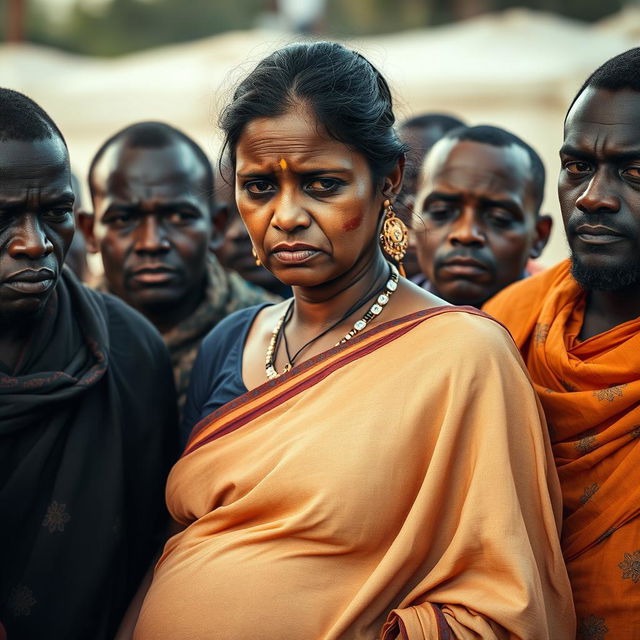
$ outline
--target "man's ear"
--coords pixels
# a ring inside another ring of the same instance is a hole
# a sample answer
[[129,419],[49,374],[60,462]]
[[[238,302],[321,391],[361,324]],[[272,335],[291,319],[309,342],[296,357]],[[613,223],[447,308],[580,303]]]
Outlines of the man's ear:
[[99,253],[100,250],[94,234],[94,227],[95,217],[93,213],[81,209],[77,214],[77,227],[83,235],[86,242],[87,250],[92,253]]
[[552,216],[548,215],[538,215],[535,226],[536,233],[535,238],[530,251],[530,258],[536,259],[540,257],[549,239],[553,224]]
[[218,204],[213,204],[211,208],[212,214],[212,218],[211,235],[209,243],[209,247],[210,251],[215,251],[221,247],[224,241],[224,237],[229,219],[229,206],[225,203]]

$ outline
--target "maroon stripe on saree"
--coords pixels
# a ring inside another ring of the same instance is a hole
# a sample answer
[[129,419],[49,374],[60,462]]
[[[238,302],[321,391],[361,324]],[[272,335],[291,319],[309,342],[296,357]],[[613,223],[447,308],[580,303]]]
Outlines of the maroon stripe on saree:
[[438,632],[438,640],[453,640],[453,635],[444,615],[441,610],[440,607],[434,604],[431,604],[435,615],[437,624]]
[[[359,335],[346,343],[337,346],[306,361],[288,373],[267,382],[228,403],[197,423],[191,434],[190,442],[182,455],[183,458],[203,446],[243,426],[261,414],[274,408],[298,394],[313,386],[337,370],[353,361],[370,353],[404,335],[422,321],[450,312],[463,312],[494,319],[483,312],[471,307],[442,306],[423,310],[382,324],[367,332]],[[214,422],[219,420],[242,404],[257,400],[275,387],[302,375],[312,367],[347,349],[347,353],[314,375],[302,380],[277,396],[253,408],[196,443],[191,444],[195,436]],[[383,336],[377,340],[370,340],[381,332],[403,324],[396,332]],[[360,348],[353,349],[363,341],[371,341]]]

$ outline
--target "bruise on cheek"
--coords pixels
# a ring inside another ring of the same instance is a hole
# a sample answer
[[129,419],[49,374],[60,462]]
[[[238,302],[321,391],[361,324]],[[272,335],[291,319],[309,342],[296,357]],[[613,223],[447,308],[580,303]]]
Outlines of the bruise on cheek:
[[347,232],[356,230],[360,225],[362,221],[362,215],[358,215],[346,221],[343,226],[343,231]]

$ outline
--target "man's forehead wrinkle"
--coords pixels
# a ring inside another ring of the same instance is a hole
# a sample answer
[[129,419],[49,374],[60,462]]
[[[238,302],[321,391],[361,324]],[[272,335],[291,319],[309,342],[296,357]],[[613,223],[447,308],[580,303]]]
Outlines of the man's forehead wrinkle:
[[563,148],[569,150],[574,149],[589,155],[596,155],[604,157],[620,154],[636,153],[640,156],[640,122],[638,127],[626,126],[625,130],[616,129],[600,126],[596,127],[582,126],[573,128],[565,137]]
[[204,171],[201,176],[186,170],[173,170],[168,167],[158,166],[154,168],[150,167],[120,168],[110,173],[104,182],[106,187],[102,192],[119,192],[124,191],[128,192],[152,189],[159,189],[172,193],[199,193],[204,188]]
[[5,185],[0,190],[0,202],[9,206],[14,204],[18,205],[35,199],[41,202],[60,202],[72,204],[75,199],[75,195],[69,185],[63,184],[32,185],[26,186],[23,184],[15,188]]
[[440,179],[450,184],[459,187],[461,183],[467,188],[471,185],[477,186],[481,185],[485,188],[498,188],[501,190],[506,188],[511,190],[516,188],[514,177],[507,167],[495,168],[485,168],[469,161],[465,158],[465,162],[455,162],[443,165],[440,170],[434,173],[434,179]]

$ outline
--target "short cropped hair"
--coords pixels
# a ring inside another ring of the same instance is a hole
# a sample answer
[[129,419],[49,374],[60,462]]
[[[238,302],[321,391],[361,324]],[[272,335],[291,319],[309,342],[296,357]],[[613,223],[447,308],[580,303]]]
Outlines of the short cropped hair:
[[626,51],[608,60],[591,74],[585,81],[575,96],[567,111],[568,114],[580,95],[589,87],[608,90],[613,92],[625,89],[640,92],[640,46]]
[[57,137],[67,146],[63,135],[52,119],[40,106],[27,96],[17,91],[0,87],[0,141],[17,140],[29,142],[31,141],[49,139]]
[[198,144],[185,133],[167,123],[155,121],[146,121],[132,124],[117,132],[106,140],[97,151],[90,164],[88,175],[88,181],[91,188],[93,175],[96,167],[108,148],[119,141],[124,140],[127,146],[133,148],[142,148],[155,149],[167,147],[178,141],[183,142],[189,146],[204,168],[207,193],[213,194],[214,183],[213,170],[210,160]]
[[446,132],[454,128],[457,128],[466,125],[463,121],[453,116],[439,113],[428,113],[410,118],[400,123],[399,129],[416,128],[423,129],[431,127],[439,128]]
[[545,177],[545,170],[543,162],[537,152],[529,145],[516,135],[502,128],[486,125],[468,127],[461,127],[452,130],[443,137],[447,139],[476,142],[502,148],[516,145],[524,149],[530,158],[532,190],[535,199],[534,206],[536,215],[538,215],[544,197]]

